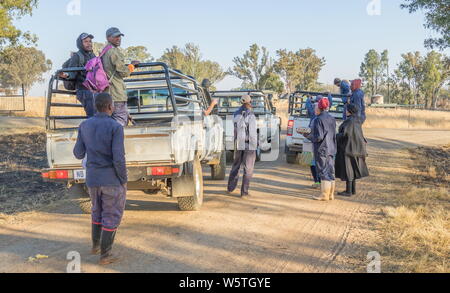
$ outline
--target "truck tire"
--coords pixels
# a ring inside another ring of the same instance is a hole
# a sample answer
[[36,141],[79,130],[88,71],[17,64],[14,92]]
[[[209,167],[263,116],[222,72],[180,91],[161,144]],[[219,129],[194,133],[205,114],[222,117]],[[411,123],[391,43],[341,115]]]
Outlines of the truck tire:
[[188,175],[192,175],[192,182],[189,184],[193,184],[194,190],[195,195],[190,197],[177,197],[179,208],[182,211],[199,211],[203,203],[203,177],[201,164],[198,158],[191,162],[187,164],[189,164],[187,172],[193,172]]
[[91,214],[92,208],[92,204],[90,199],[79,199],[78,201],[78,205],[81,210],[83,213],[84,214]]
[[232,164],[234,161],[234,152],[232,151],[226,151],[226,163],[228,164]]
[[224,180],[226,176],[226,162],[227,160],[225,151],[222,151],[220,158],[220,163],[216,165],[211,165],[211,179],[214,180]]
[[75,199],[86,198],[90,198],[87,186],[84,184],[73,184],[68,190],[68,194],[70,198]]
[[150,195],[155,195],[159,193],[160,191],[160,189],[147,189],[142,191],[145,192],[143,193]]

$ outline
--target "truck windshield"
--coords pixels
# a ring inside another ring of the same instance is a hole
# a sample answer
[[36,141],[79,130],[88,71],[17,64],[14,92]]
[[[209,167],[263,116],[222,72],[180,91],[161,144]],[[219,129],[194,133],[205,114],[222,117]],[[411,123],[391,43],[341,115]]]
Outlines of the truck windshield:
[[[161,88],[159,89],[133,89],[127,90],[128,100],[128,105],[130,109],[135,109],[139,108],[146,109],[145,111],[147,112],[172,111],[172,103],[170,99],[169,90],[166,88]],[[187,91],[177,88],[173,89],[175,95],[183,97],[188,97]],[[189,103],[182,101],[177,101],[177,106],[187,106]]]

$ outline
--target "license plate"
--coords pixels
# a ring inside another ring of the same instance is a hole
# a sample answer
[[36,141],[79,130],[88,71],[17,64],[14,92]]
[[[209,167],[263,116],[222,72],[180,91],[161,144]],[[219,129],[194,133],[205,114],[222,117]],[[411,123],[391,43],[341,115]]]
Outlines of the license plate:
[[74,173],[74,179],[77,180],[85,180],[86,178],[86,171],[84,170],[75,170]]

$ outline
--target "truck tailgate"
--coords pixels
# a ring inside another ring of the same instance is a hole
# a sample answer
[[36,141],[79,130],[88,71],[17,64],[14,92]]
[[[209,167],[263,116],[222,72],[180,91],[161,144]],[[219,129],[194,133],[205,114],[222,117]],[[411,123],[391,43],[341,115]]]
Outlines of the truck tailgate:
[[[127,164],[132,164],[172,163],[174,159],[172,153],[172,131],[170,127],[150,128],[140,127],[138,128],[125,128],[125,147]],[[60,131],[47,134],[47,151],[50,168],[77,168],[81,167],[81,161],[76,159],[73,154],[73,149],[76,143],[78,132],[77,130],[60,130]]]

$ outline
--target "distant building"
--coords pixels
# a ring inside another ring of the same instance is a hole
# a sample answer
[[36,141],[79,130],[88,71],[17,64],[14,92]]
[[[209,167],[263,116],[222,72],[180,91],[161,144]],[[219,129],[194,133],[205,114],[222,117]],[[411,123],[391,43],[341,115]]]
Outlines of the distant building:
[[384,96],[380,95],[374,95],[371,100],[371,104],[384,104]]

